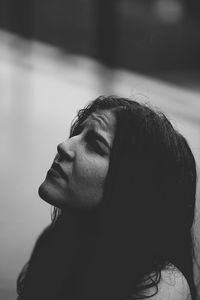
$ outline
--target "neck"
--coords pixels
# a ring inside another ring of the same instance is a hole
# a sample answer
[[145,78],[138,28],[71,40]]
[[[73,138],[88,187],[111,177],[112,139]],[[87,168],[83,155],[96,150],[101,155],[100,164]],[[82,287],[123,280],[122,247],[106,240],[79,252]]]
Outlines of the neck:
[[91,210],[77,209],[78,208],[67,207],[66,209],[62,209],[61,214],[58,218],[58,222],[65,226],[62,228],[67,228],[67,226],[69,226],[81,234],[98,235],[99,231],[100,223],[101,209],[99,208]]

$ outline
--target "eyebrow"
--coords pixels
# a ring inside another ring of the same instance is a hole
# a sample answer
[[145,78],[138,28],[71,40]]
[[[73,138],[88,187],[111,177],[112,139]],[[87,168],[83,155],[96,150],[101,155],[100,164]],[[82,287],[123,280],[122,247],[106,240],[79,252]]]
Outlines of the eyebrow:
[[93,113],[93,114],[90,115],[91,119],[98,122],[102,128],[103,129],[106,131],[107,129],[107,124],[108,126],[107,119],[104,115],[100,114],[98,115]]

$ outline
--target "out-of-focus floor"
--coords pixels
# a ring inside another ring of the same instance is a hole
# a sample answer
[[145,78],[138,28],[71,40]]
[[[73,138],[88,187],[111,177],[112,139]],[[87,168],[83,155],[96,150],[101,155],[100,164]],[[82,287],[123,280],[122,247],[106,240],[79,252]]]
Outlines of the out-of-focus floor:
[[[116,94],[131,97],[136,95],[138,100],[148,102],[164,111],[175,125],[187,138],[196,158],[199,172],[200,160],[200,95],[199,74],[196,78],[197,82],[192,81],[192,87],[187,85],[190,79],[185,76],[185,82],[180,87],[175,84],[151,78],[122,70],[113,71],[104,67],[93,60],[87,58],[67,55],[56,49],[34,42],[28,43],[12,35],[0,31],[0,135],[1,139],[0,156],[0,186],[1,198],[0,221],[0,300],[12,300],[16,299],[15,286],[16,278],[22,266],[28,259],[30,252],[39,233],[50,221],[50,206],[40,200],[37,194],[37,190],[47,171],[56,152],[56,145],[67,136],[70,123],[77,110],[82,107],[89,101],[101,94]],[[198,238],[200,234],[200,220],[196,222]],[[197,199],[199,208],[199,194],[200,190],[198,185]]]

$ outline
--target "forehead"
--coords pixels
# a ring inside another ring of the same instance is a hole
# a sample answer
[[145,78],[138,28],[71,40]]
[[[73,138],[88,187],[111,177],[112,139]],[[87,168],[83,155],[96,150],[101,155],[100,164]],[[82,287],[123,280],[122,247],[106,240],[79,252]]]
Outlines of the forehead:
[[115,116],[113,112],[109,110],[99,110],[93,113],[88,117],[86,121],[90,124],[94,124],[94,123],[104,131],[114,131],[116,124],[116,120]]

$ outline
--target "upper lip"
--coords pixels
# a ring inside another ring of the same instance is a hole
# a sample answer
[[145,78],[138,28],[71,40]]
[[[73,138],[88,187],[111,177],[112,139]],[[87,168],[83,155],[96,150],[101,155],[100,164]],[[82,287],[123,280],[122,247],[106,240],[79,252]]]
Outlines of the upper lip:
[[67,177],[66,173],[65,173],[59,163],[54,162],[51,167],[53,169],[59,173],[60,175],[66,179]]

